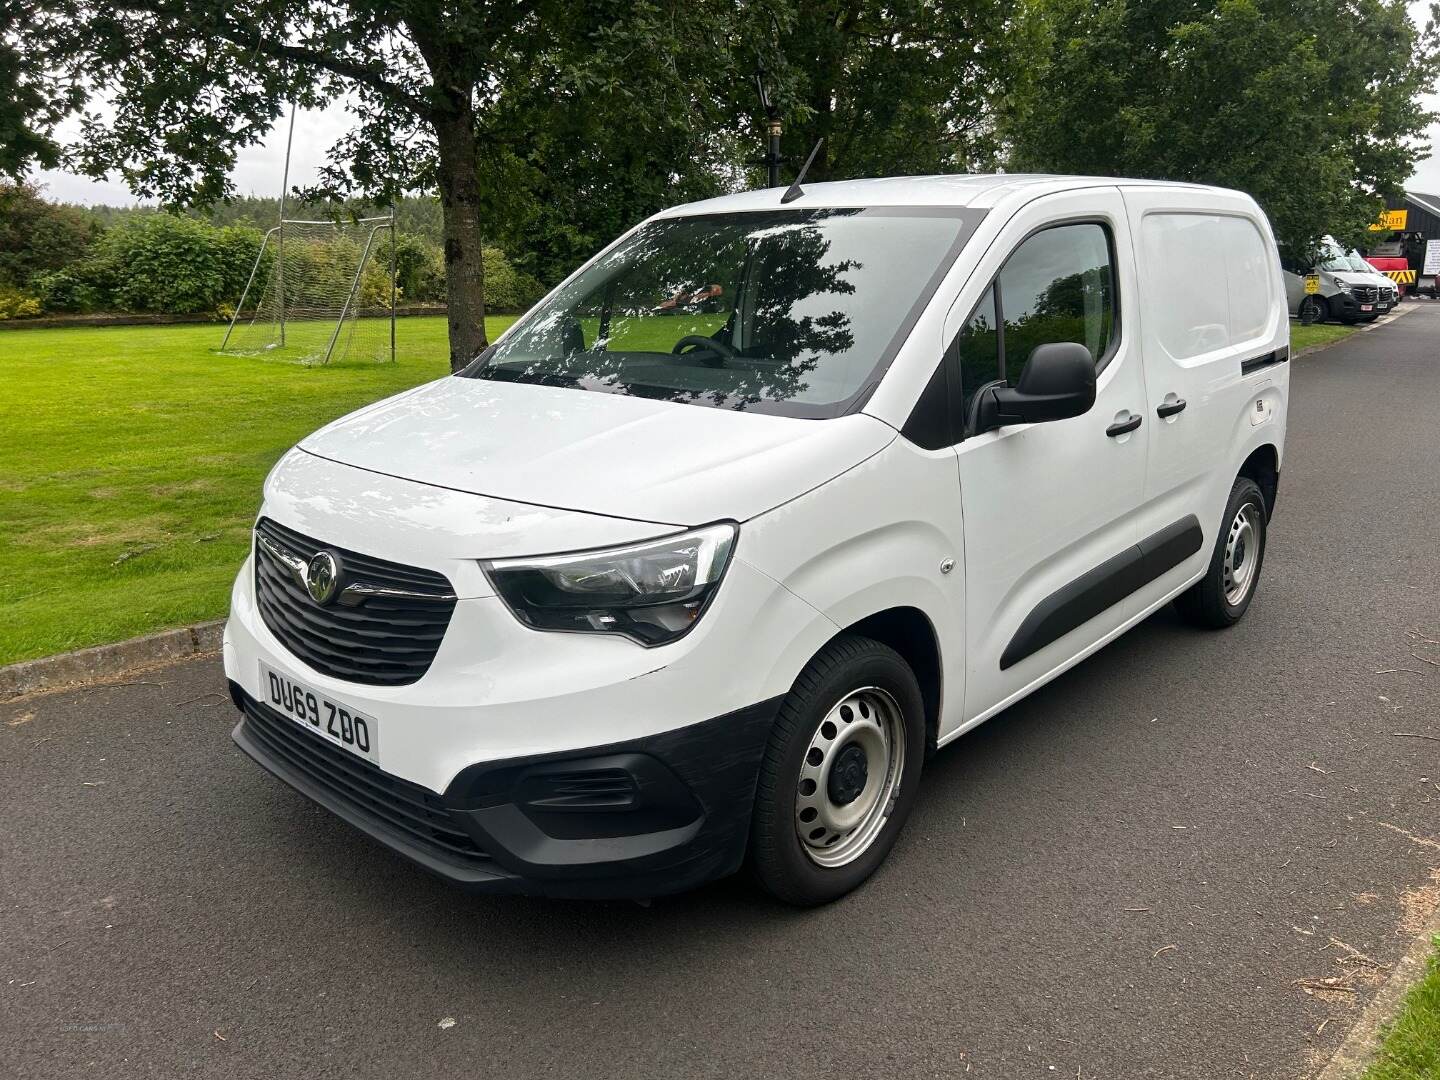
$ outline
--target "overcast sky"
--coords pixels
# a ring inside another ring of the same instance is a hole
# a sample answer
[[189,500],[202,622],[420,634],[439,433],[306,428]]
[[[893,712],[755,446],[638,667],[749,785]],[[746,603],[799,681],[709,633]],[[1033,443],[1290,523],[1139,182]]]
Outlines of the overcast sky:
[[[297,117],[291,157],[290,178],[292,185],[312,184],[330,146],[349,124],[341,103],[320,112],[301,112]],[[238,195],[276,196],[281,186],[286,132],[282,122],[262,145],[240,150],[233,176]],[[37,177],[53,200],[85,204],[129,205],[138,201],[119,180],[96,181],[64,172],[44,170]],[[1433,154],[1419,164],[1407,188],[1421,192],[1440,194],[1440,152],[1440,123],[1428,131]],[[1429,0],[1412,0],[1409,5],[1412,19],[1422,25],[1428,13]],[[1431,95],[1424,100],[1430,109],[1440,111],[1440,95]],[[62,134],[72,134],[76,127],[67,127]]]

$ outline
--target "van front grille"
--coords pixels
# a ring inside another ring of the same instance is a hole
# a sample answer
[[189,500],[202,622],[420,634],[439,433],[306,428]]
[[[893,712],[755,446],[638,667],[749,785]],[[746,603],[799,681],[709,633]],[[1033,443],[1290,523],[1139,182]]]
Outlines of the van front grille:
[[[456,602],[449,581],[438,572],[397,564],[320,542],[263,517],[256,525],[255,574],[257,605],[265,624],[288,651],[315,670],[338,679],[370,685],[404,685],[416,682],[428,671],[448,627]],[[321,550],[332,552],[342,567],[339,598],[323,605],[314,601],[297,574],[297,565],[307,563]]]

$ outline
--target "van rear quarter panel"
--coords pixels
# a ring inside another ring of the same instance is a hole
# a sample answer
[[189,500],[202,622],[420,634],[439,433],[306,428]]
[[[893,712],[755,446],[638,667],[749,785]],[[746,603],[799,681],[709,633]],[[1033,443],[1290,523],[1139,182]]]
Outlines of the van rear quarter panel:
[[[1209,561],[1231,487],[1246,458],[1260,445],[1274,445],[1278,457],[1283,447],[1289,382],[1289,362],[1265,364],[1245,374],[1244,363],[1289,348],[1288,306],[1279,258],[1268,222],[1254,201],[1241,193],[1199,188],[1124,188],[1142,294],[1140,313],[1147,393],[1148,467],[1140,525],[1142,535],[1154,532],[1192,513],[1199,518],[1205,538],[1200,551],[1146,589],[1151,601],[1200,577]],[[1186,400],[1185,411],[1162,419],[1155,410],[1172,395]]]

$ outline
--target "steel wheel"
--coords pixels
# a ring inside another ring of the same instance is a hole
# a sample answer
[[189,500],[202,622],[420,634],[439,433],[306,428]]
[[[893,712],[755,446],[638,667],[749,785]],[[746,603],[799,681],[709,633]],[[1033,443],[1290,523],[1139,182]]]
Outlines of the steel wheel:
[[873,686],[851,691],[830,709],[813,733],[802,762],[795,804],[795,828],[803,850],[812,862],[823,867],[840,867],[864,855],[885,826],[901,779],[906,752],[906,728],[899,705],[888,692]]
[[1230,524],[1225,543],[1222,580],[1226,602],[1233,607],[1241,605],[1255,582],[1260,553],[1260,509],[1254,502],[1245,502],[1239,508]]

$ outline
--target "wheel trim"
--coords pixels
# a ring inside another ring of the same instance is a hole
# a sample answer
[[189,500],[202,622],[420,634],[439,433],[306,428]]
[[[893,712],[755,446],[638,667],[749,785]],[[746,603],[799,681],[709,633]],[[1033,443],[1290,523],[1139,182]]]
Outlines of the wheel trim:
[[1227,533],[1222,571],[1222,585],[1226,602],[1232,607],[1238,607],[1249,594],[1256,579],[1261,549],[1262,527],[1259,508],[1252,502],[1246,502],[1237,511],[1229,526]]
[[[794,813],[796,836],[810,861],[824,867],[837,867],[850,863],[865,853],[884,829],[898,791],[904,762],[906,731],[900,706],[888,692],[874,686],[857,689],[842,696],[822,719],[813,732],[800,767]],[[841,804],[832,799],[831,772],[842,752],[854,745],[863,750],[867,770],[863,785],[854,797]]]

